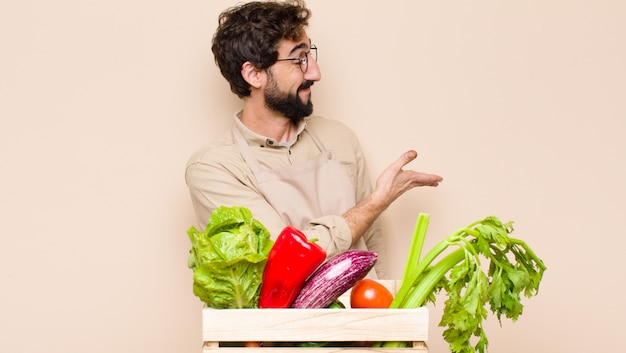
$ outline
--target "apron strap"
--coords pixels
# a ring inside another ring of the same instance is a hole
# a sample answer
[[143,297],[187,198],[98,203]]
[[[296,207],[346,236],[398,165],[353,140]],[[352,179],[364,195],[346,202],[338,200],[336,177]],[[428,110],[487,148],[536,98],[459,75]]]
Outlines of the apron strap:
[[261,167],[258,161],[255,157],[247,142],[244,138],[240,131],[233,125],[232,132],[233,139],[241,154],[244,159],[255,175],[261,171]]

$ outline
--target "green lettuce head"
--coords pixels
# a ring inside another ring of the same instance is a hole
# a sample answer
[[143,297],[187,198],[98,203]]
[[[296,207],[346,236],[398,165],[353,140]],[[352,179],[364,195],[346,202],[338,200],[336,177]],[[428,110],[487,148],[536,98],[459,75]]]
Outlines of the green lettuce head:
[[192,244],[188,265],[194,273],[193,293],[209,307],[221,309],[234,308],[257,308],[263,273],[269,252],[273,244],[268,230],[259,222],[253,218],[250,210],[243,207],[226,207],[222,206],[215,209],[212,213],[205,232],[201,232],[193,226],[187,232]]

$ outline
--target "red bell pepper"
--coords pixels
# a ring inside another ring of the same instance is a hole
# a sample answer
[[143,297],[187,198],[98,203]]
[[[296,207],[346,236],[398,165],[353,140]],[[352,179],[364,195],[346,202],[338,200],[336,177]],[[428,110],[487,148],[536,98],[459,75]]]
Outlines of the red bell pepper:
[[287,226],[281,231],[268,255],[267,263],[264,270],[259,301],[259,308],[288,308],[298,295],[306,280],[326,259],[326,251],[317,244],[309,241],[301,231],[292,226]]

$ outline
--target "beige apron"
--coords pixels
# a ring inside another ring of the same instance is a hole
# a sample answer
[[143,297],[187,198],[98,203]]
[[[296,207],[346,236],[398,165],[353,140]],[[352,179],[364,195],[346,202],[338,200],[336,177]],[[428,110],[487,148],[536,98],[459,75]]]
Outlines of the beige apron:
[[[233,125],[232,133],[235,144],[244,159],[253,172],[258,184],[259,191],[268,202],[287,224],[292,225],[300,229],[307,229],[311,220],[326,215],[341,215],[355,205],[354,188],[344,167],[336,160],[334,152],[326,150],[315,134],[305,128],[303,132],[309,134],[321,153],[314,159],[294,165],[270,170],[263,170],[249,146],[239,130]],[[351,248],[355,249],[367,250],[363,239],[359,239]]]

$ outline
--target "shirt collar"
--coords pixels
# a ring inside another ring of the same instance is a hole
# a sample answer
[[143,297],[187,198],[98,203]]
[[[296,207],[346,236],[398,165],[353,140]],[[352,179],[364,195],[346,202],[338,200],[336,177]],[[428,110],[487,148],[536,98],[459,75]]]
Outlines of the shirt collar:
[[235,127],[239,130],[244,138],[250,146],[273,147],[290,146],[296,143],[299,139],[300,135],[306,127],[306,118],[302,120],[298,125],[296,131],[296,135],[294,140],[290,142],[280,143],[276,140],[256,133],[243,124],[240,119],[242,112],[241,110],[235,114],[234,119],[234,123]]

